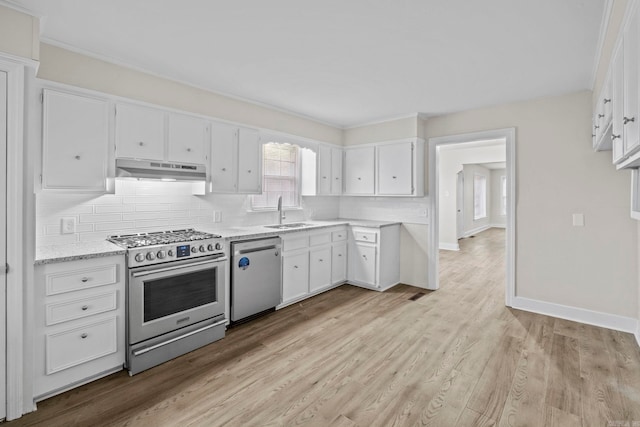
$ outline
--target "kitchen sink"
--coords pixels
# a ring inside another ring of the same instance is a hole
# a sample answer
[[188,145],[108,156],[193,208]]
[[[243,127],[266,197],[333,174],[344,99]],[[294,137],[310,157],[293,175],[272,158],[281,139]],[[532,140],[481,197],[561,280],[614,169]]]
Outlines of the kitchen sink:
[[289,223],[289,224],[269,225],[265,226],[266,228],[281,229],[289,229],[300,228],[305,227],[310,225],[311,224],[303,223]]

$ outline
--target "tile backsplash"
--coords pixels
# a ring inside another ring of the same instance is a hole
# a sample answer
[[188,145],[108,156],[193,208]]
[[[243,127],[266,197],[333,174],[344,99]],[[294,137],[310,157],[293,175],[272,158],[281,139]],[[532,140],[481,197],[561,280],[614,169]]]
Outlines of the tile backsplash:
[[[249,210],[250,196],[240,195],[211,194],[204,196],[190,195],[192,184],[175,182],[169,183],[149,181],[116,180],[116,194],[96,196],[88,194],[40,193],[36,195],[36,246],[103,240],[110,235],[193,227],[221,227],[263,225],[277,222],[277,212],[254,212]],[[287,222],[318,219],[347,218],[390,220],[425,224],[428,219],[420,214],[427,209],[427,198],[385,198],[327,197],[303,197],[301,210],[286,211]],[[75,222],[75,233],[62,234],[62,218],[73,218]],[[221,213],[221,220],[219,224],[214,223],[214,215],[216,211]]]

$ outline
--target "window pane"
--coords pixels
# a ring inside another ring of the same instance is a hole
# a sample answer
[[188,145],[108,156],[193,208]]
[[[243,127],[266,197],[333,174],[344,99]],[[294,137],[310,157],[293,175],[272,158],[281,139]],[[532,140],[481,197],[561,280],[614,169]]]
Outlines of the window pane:
[[474,221],[486,217],[486,177],[481,175],[474,175]]
[[272,208],[276,208],[278,197],[282,195],[282,205],[285,207],[299,207],[299,201],[298,150],[299,146],[288,144],[271,142],[263,145],[263,195],[253,195],[251,199],[252,208],[259,209]]

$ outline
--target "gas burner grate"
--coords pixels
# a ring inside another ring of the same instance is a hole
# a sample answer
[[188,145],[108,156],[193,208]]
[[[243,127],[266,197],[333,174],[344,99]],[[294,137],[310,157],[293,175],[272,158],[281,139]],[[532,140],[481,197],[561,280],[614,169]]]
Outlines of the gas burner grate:
[[157,245],[196,241],[213,238],[220,238],[221,236],[209,233],[197,231],[193,229],[183,229],[179,230],[175,230],[152,232],[110,236],[107,240],[120,246],[128,248],[136,248]]

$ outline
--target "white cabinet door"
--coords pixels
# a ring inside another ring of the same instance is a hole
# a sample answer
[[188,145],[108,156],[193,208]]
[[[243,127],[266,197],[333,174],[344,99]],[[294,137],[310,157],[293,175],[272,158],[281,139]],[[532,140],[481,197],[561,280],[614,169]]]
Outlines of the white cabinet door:
[[309,293],[309,255],[308,251],[292,254],[283,254],[283,303],[303,296]]
[[332,179],[331,184],[331,195],[342,195],[342,188],[343,184],[342,180],[343,154],[343,150],[338,148],[331,148],[331,175]]
[[413,144],[409,142],[394,144],[377,146],[378,172],[378,194],[383,195],[413,195]]
[[165,114],[163,111],[137,106],[122,104],[116,106],[116,157],[121,158],[135,158],[153,160],[164,160],[165,136],[164,129]]
[[612,115],[612,160],[614,164],[618,163],[624,159],[623,125],[624,103],[624,81],[623,74],[624,70],[623,63],[623,50],[621,45],[614,54],[614,58],[612,64]]
[[352,245],[353,251],[349,259],[350,261],[350,278],[356,281],[367,284],[372,286],[376,286],[376,256],[377,250],[376,246],[358,243],[357,242]]
[[213,191],[216,192],[231,193],[237,191],[237,170],[235,165],[237,164],[237,147],[238,129],[235,127],[216,123],[212,123],[211,128],[211,175]]
[[374,189],[375,147],[363,147],[361,148],[353,148],[345,150],[345,177],[345,194],[350,195],[370,195],[374,194]]
[[108,152],[108,105],[106,101],[98,99],[50,90],[44,90],[43,103],[43,189],[69,189],[104,192],[106,187]]
[[331,284],[332,273],[331,264],[332,259],[331,254],[331,247],[329,246],[319,248],[310,250],[309,255],[309,287],[311,292],[330,286]]
[[347,268],[347,241],[340,243],[336,243],[333,245],[332,252],[331,275],[331,280],[333,284],[345,281],[347,277],[346,278]]
[[332,150],[330,147],[320,145],[318,151],[318,171],[317,176],[318,182],[317,186],[319,195],[328,195],[332,193]]
[[625,156],[629,155],[640,147],[640,117],[638,117],[640,97],[638,82],[638,50],[639,46],[638,41],[639,34],[638,15],[637,9],[633,10],[631,19],[625,28],[623,38],[623,47],[624,55],[623,66],[624,96],[623,103],[624,107],[623,120],[623,136]]
[[238,192],[245,193],[261,193],[261,149],[259,133],[255,130],[239,128],[238,147]]
[[206,146],[206,142],[208,134],[208,122],[197,118],[184,115],[170,113],[169,119],[168,160],[172,162],[182,163],[207,164]]

